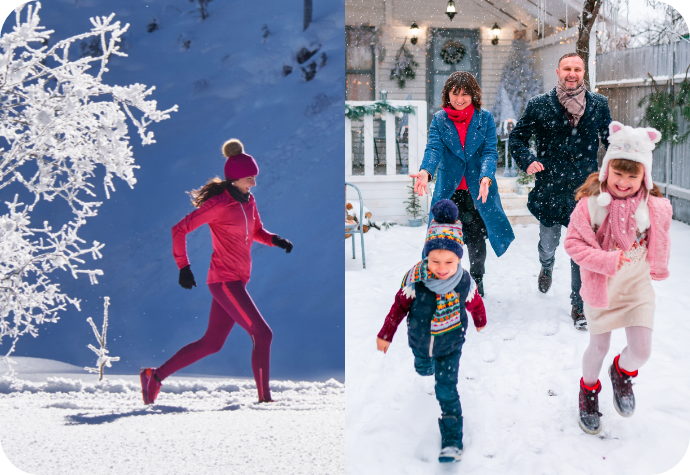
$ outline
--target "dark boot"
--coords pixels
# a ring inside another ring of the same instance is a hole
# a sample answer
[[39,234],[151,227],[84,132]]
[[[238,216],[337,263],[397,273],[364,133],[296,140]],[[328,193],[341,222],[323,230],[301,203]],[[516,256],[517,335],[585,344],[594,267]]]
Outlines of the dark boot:
[[598,394],[601,390],[601,385],[598,380],[593,388],[588,388],[584,383],[582,377],[580,382],[579,405],[579,424],[582,430],[590,434],[598,434],[601,430],[600,418],[602,414],[598,410]]
[[614,402],[614,407],[619,414],[624,417],[629,417],[633,415],[635,408],[635,400],[632,388],[632,378],[637,377],[638,373],[637,370],[632,373],[621,369],[618,365],[620,354],[614,358],[613,364],[609,367],[609,375],[613,384]]
[[552,275],[553,269],[551,268],[549,269],[542,267],[538,277],[538,286],[539,290],[543,293],[547,293],[551,287],[552,281]]
[[483,279],[483,275],[476,275],[478,276],[473,275],[472,277],[475,282],[477,287],[477,291],[481,297],[484,297]]
[[439,456],[439,462],[443,463],[452,462],[458,462],[461,458],[463,449],[462,438],[462,416],[444,416],[438,420],[442,438],[442,450]]
[[582,304],[572,305],[571,316],[573,320],[574,326],[577,330],[587,331],[587,322],[585,317],[583,308]]

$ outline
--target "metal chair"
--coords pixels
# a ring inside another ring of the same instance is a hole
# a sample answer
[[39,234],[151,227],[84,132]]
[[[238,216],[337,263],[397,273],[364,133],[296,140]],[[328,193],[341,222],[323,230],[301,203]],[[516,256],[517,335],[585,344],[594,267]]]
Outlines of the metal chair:
[[358,217],[359,223],[345,223],[345,234],[351,234],[352,240],[352,245],[353,259],[355,259],[355,239],[354,235],[358,232],[361,236],[361,240],[362,258],[363,268],[366,269],[365,254],[364,241],[363,236],[364,232],[363,225],[364,218],[363,209],[363,202],[361,193],[358,187],[345,181],[345,185],[353,187],[357,191],[360,207],[360,211]]

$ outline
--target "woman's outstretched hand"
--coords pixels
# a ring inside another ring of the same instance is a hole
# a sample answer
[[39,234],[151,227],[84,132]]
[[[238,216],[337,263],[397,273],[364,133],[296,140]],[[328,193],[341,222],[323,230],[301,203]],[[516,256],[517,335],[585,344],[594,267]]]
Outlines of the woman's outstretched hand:
[[482,199],[482,203],[486,203],[489,191],[489,187],[490,179],[487,177],[483,177],[480,183],[479,195],[476,200]]
[[377,337],[376,344],[377,342],[377,350],[386,353],[391,343],[387,341]]
[[285,250],[287,252],[285,253],[290,253],[293,248],[293,244],[288,240],[284,239],[277,235],[272,236],[272,244],[275,246]]
[[179,279],[179,283],[183,288],[187,289],[191,289],[196,286],[196,284],[190,265],[188,265],[180,270]]
[[414,190],[420,197],[427,193],[428,175],[427,171],[423,170],[415,174],[411,174],[410,177],[415,178],[414,186]]

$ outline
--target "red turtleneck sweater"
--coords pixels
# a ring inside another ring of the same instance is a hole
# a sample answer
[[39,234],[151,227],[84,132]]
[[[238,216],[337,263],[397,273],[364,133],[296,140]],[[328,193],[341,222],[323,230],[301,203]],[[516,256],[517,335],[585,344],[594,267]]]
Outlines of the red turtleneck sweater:
[[[467,132],[469,124],[473,116],[475,109],[474,105],[472,104],[462,110],[456,110],[449,106],[443,108],[447,113],[449,118],[454,124],[457,130],[461,144],[464,149]],[[457,189],[458,190],[466,190],[468,189],[464,175]]]

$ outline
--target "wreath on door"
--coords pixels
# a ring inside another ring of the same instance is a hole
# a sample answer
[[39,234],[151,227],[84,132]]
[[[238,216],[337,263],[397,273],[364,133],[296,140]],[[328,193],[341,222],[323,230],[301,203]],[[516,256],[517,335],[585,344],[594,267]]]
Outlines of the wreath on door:
[[461,62],[467,52],[466,48],[463,44],[456,40],[448,40],[443,46],[441,50],[440,55],[444,63],[451,65]]

